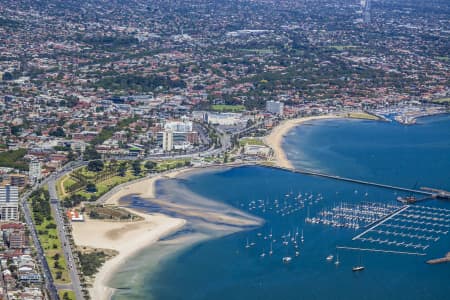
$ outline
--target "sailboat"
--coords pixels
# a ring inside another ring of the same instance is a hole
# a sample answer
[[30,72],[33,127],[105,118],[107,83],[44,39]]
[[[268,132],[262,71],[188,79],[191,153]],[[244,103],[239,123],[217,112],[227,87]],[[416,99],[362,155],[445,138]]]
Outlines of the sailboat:
[[359,265],[353,267],[352,270],[354,272],[356,272],[364,270],[365,268],[361,263],[361,254],[359,257]]
[[302,228],[301,238],[301,242],[303,245],[304,241],[304,237],[303,230]]
[[247,237],[247,240],[245,248],[248,248],[246,249],[250,248],[249,242]]
[[272,241],[270,244],[270,248],[269,255],[272,255],[273,254]]
[[337,252],[336,262],[335,260],[335,265],[339,265],[340,263],[339,259],[339,255]]
[[264,252],[264,248],[263,251],[260,255],[261,258],[264,258],[266,255],[265,250]]

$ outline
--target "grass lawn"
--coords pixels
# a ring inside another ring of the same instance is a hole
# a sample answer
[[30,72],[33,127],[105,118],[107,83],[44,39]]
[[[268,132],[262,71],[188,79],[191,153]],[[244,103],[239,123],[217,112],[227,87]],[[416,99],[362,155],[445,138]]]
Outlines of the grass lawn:
[[248,144],[249,145],[264,145],[263,141],[261,139],[253,138],[244,138],[239,140],[239,144],[240,146],[244,146]]
[[367,113],[361,112],[351,112],[353,113],[348,113],[347,112],[346,117],[351,118],[360,119],[375,120],[379,120],[379,117]]
[[141,176],[134,176],[133,172],[131,170],[127,170],[127,171],[124,177],[118,176],[114,176],[110,178],[103,181],[97,183],[96,185],[97,191],[94,193],[90,193],[86,191],[83,189],[75,193],[84,196],[89,199],[92,195],[99,197],[107,192],[117,185],[133,180],[138,178]]
[[436,59],[448,62],[449,60],[450,62],[450,57],[448,56],[440,56],[436,57]]
[[56,188],[59,200],[67,196],[67,192],[66,192],[68,188],[76,183],[77,182],[68,175],[65,175],[59,179],[56,183]]
[[261,55],[266,54],[272,54],[275,52],[271,49],[241,49],[241,51],[248,52],[254,52]]
[[450,97],[446,98],[442,98],[433,100],[433,102],[438,103],[443,103],[441,104],[446,103],[450,103]]
[[219,112],[241,112],[245,110],[245,106],[243,105],[212,105],[211,108],[211,110]]
[[[70,283],[70,280],[67,268],[67,264],[64,257],[62,246],[57,233],[57,229],[45,227],[50,224],[55,224],[53,217],[51,221],[45,220],[41,225],[36,225],[36,229],[38,233],[39,239],[43,248],[47,262],[50,268],[53,277],[56,283],[67,284],[65,283]],[[54,258],[55,254],[59,254],[58,263],[60,267],[55,269],[55,262]],[[61,273],[61,278],[57,279],[57,273],[59,270]]]
[[177,160],[169,160],[163,161],[158,163],[155,169],[156,171],[160,172],[176,168],[176,167],[184,165],[187,161],[190,161],[190,159],[179,159]]
[[330,46],[328,47],[339,51],[341,51],[351,49],[358,48],[357,46],[349,45],[332,45],[334,46]]
[[[72,290],[59,290],[58,293],[60,299],[64,299],[77,300],[75,294]],[[67,295],[65,299],[64,296],[66,294],[67,292]]]

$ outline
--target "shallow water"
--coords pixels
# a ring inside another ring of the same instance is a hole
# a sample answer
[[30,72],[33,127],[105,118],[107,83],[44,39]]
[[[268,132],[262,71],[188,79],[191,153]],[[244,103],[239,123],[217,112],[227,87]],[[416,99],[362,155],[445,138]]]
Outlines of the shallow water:
[[[433,225],[422,225],[391,220],[385,224],[395,226],[407,226],[436,232],[421,232],[421,237],[439,237],[438,241],[390,235],[384,233],[370,232],[364,237],[430,246],[425,249],[382,244],[351,239],[364,229],[357,230],[305,223],[305,216],[313,217],[342,203],[353,204],[367,202],[395,205],[397,196],[406,194],[383,189],[297,174],[261,167],[242,167],[233,169],[194,174],[186,179],[157,182],[158,194],[174,201],[189,201],[195,194],[231,205],[266,220],[262,227],[220,237],[191,221],[187,230],[173,237],[190,236],[194,233],[214,238],[203,242],[193,241],[188,248],[167,243],[171,238],[142,252],[130,261],[112,281],[114,286],[130,288],[119,290],[113,299],[448,299],[450,272],[447,265],[426,265],[425,260],[443,255],[450,250],[450,234],[436,233],[450,226],[450,218],[445,215]],[[307,167],[342,176],[365,179],[408,187],[433,186],[450,190],[450,116],[420,119],[420,125],[406,127],[393,123],[340,120],[314,122],[312,126],[302,126],[293,130],[286,138],[283,146],[296,167]],[[342,250],[337,251],[335,246],[345,246],[419,253],[425,253],[425,256],[391,254]],[[298,249],[290,239],[286,247],[282,242],[282,235],[293,237],[297,231],[304,233],[304,244],[297,239]],[[450,202],[432,200],[421,203],[420,206],[450,209]],[[140,199],[132,199],[130,205],[154,211],[155,207]],[[416,231],[389,227],[378,227],[385,231],[414,235]],[[330,254],[339,254],[340,266],[324,259]],[[360,261],[367,268],[357,274],[350,270]],[[296,197],[300,192],[304,198],[312,194],[312,201],[303,201],[303,209]],[[393,219],[407,219],[406,214],[414,212],[412,208]],[[281,262],[284,256],[294,257],[290,264]],[[246,249],[247,240],[256,244]],[[268,255],[271,239],[273,255]],[[290,205],[290,209],[276,213],[282,208]],[[162,256],[168,252],[175,255]],[[296,258],[295,251],[301,254]]]

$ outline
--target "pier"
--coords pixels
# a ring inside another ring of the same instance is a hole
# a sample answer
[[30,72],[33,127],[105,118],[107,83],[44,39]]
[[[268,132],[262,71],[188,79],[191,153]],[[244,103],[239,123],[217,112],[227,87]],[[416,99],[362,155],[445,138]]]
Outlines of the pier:
[[372,186],[387,189],[400,191],[410,193],[419,194],[427,196],[427,197],[420,199],[421,201],[429,198],[433,198],[450,199],[450,192],[438,189],[423,187],[420,189],[408,188],[391,185],[373,182],[362,180],[345,177],[334,175],[327,174],[319,172],[300,169],[287,168],[278,166],[268,166],[274,169],[284,170],[295,173],[326,178],[343,181],[364,185]]
[[411,252],[404,251],[384,250],[380,249],[364,248],[353,247],[341,246],[336,246],[336,249],[350,250],[359,251],[377,252],[384,253],[399,254],[410,255],[423,256],[427,255],[425,253]]
[[387,221],[399,214],[405,210],[409,208],[409,207],[410,206],[406,205],[397,210],[391,214],[382,219],[377,221],[371,226],[367,229],[353,238],[352,240],[356,240],[360,238],[364,235],[377,227]]

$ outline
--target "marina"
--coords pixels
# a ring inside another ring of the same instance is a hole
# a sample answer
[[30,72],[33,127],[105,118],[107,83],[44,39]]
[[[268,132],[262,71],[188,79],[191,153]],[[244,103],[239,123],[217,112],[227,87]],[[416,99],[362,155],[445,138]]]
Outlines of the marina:
[[377,222],[396,211],[397,211],[399,205],[373,202],[364,202],[355,204],[353,203],[341,202],[340,204],[330,209],[325,209],[320,212],[317,217],[309,218],[308,216],[305,220],[305,223],[329,225],[333,227],[341,227],[352,228],[356,230],[361,227],[365,227]]
[[[261,259],[269,257],[276,259],[280,258],[283,263],[292,263],[294,259],[301,258],[300,249],[305,244],[304,227],[309,226],[323,225],[334,228],[345,230],[360,231],[358,234],[344,243],[357,243],[356,245],[340,246],[336,249],[358,250],[394,254],[426,255],[425,251],[442,238],[447,235],[450,227],[450,210],[442,208],[412,204],[402,205],[397,201],[371,201],[368,192],[360,194],[358,190],[354,190],[353,195],[359,201],[340,201],[331,206],[326,197],[320,193],[296,191],[292,188],[274,198],[269,196],[265,199],[251,200],[247,203],[241,202],[239,206],[259,215],[272,216],[277,218],[293,220],[295,227],[287,228],[266,228],[262,231],[258,231],[253,237],[247,237],[243,247],[249,251],[255,247],[256,251],[251,251]],[[339,254],[335,255],[329,254],[325,260],[340,265]],[[360,246],[370,244],[371,247]],[[266,249],[270,250],[267,256]],[[420,250],[420,252],[407,250]]]

